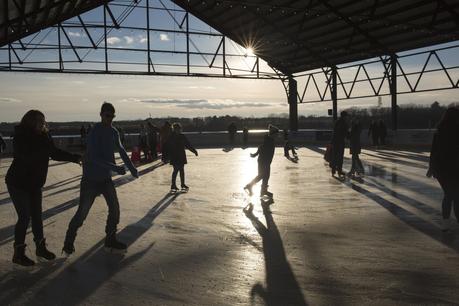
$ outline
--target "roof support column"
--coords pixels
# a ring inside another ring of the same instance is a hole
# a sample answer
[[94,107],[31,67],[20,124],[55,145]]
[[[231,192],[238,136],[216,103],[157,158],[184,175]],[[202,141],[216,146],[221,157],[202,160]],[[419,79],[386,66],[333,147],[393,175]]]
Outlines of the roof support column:
[[397,130],[398,125],[397,106],[397,57],[395,54],[391,54],[390,59],[390,64],[391,70],[390,75],[390,79],[389,86],[390,84],[391,102],[392,124],[392,128],[394,131]]
[[293,131],[297,131],[298,129],[298,102],[297,95],[298,97],[297,90],[297,81],[290,75],[288,78],[288,92],[289,114],[289,118],[290,130]]
[[332,112],[333,117],[333,121],[335,121],[338,119],[337,114],[338,116],[337,97],[337,68],[336,66],[332,66],[331,69],[331,77],[330,90],[331,94],[332,104],[333,114]]

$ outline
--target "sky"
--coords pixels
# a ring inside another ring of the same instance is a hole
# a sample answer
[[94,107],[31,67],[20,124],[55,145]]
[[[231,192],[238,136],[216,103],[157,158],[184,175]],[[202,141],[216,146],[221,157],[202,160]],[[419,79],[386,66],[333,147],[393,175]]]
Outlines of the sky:
[[[287,98],[281,81],[277,80],[229,79],[213,78],[146,76],[63,74],[7,72],[0,72],[0,122],[17,122],[28,109],[38,109],[44,112],[48,121],[95,121],[99,119],[99,109],[104,100],[115,104],[118,120],[140,119],[150,117],[193,117],[233,115],[246,117],[255,116],[284,115],[288,114]],[[115,48],[146,48],[146,31],[113,30],[108,36],[108,45]],[[428,105],[435,101],[445,104],[459,101],[456,90],[399,95],[399,104],[415,103]],[[150,48],[157,50],[185,50],[184,34],[175,35],[166,31],[151,31]],[[179,29],[177,25],[184,16],[181,12],[174,12],[170,15],[164,11],[153,11],[150,17],[153,27],[160,29]],[[179,55],[169,55],[158,52],[151,55],[157,70],[184,71],[174,66],[162,66],[159,64],[184,64],[184,57]],[[192,36],[192,49],[212,53],[217,49],[220,39],[201,35]],[[330,101],[310,104],[299,104],[298,111],[300,115],[326,115],[331,105]],[[146,57],[146,53],[113,50],[109,55],[111,60],[142,62]],[[34,52],[17,50],[20,57],[29,61],[56,60],[56,54],[48,51]],[[378,97],[369,98],[339,101],[339,108],[347,108],[352,106],[371,107],[378,105]],[[437,73],[429,75],[422,80],[420,86],[426,88],[448,85],[446,75]],[[85,33],[79,28],[67,28],[67,33],[75,45],[89,45],[89,40]],[[228,59],[230,67],[249,69],[253,66],[254,57],[241,57]],[[134,11],[123,21],[123,25],[132,26],[140,26],[144,21],[143,10]],[[51,44],[56,42],[57,35],[56,31],[49,30],[40,32],[32,39]],[[425,56],[409,58],[404,62],[404,68],[408,71],[422,67]],[[190,23],[192,30],[210,33],[217,33],[211,28],[193,17]],[[444,55],[448,59],[447,66],[459,66],[459,47]],[[227,42],[227,52],[243,55],[248,52],[245,48],[232,42]],[[340,72],[344,82],[352,80],[357,72],[356,68],[349,68]],[[98,22],[101,15],[100,11],[94,10],[82,16],[85,21]],[[370,94],[370,84],[362,82],[353,89],[356,94]],[[212,56],[202,57],[192,57],[193,64],[208,65]],[[86,55],[85,60],[103,60],[103,53],[96,51]],[[310,85],[305,94],[306,100],[317,100],[317,94]],[[375,65],[367,67],[369,74],[375,76],[381,73],[381,67]],[[298,78],[298,92],[302,95],[306,82],[306,78]],[[76,58],[70,49],[62,54],[65,59],[71,60]],[[167,1],[159,2],[155,0],[150,2],[160,7],[162,3],[171,8],[175,6]],[[134,71],[145,68],[134,65],[125,65],[122,69],[130,69]],[[113,7],[114,16],[119,16],[125,8]],[[399,91],[408,89],[403,80],[399,77]],[[390,106],[390,97],[382,97],[383,106]],[[5,62],[8,53],[0,51],[0,62]],[[452,71],[453,80],[457,80],[459,76],[459,69]],[[319,77],[317,81],[322,90],[325,85],[325,80]],[[100,30],[94,29],[92,35],[96,38],[101,35]],[[429,67],[436,68],[438,64],[435,59],[430,62]],[[262,61],[261,67],[262,71],[270,71]],[[78,64],[66,64],[66,68],[77,67]],[[383,90],[388,91],[388,84],[384,83]],[[25,43],[32,41],[31,37],[22,41]],[[217,57],[215,63],[221,62],[221,57]],[[359,76],[363,77],[363,71],[359,71]],[[84,56],[84,52],[80,51],[80,56]],[[201,71],[199,67],[194,71]]]

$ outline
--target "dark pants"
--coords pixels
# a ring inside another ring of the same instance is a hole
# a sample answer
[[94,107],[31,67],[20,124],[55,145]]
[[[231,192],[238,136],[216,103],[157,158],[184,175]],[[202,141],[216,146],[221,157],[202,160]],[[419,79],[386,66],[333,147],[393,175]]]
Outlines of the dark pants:
[[32,222],[32,230],[35,241],[39,241],[44,238],[43,232],[42,211],[42,190],[39,188],[32,190],[25,190],[8,185],[7,188],[18,216],[18,220],[15,226],[15,240],[14,244],[17,245],[24,244],[27,229],[31,219]]
[[174,186],[176,186],[176,178],[179,171],[180,175],[181,186],[184,186],[185,184],[185,177],[184,164],[180,164],[178,165],[173,165],[172,181],[171,185]]
[[365,172],[364,171],[363,165],[359,157],[359,154],[352,154],[352,164],[351,168],[350,173],[355,173],[356,171],[361,173]]
[[379,136],[375,134],[372,134],[372,142],[374,146],[380,145],[379,144]]
[[344,154],[345,147],[344,144],[333,144],[332,155],[333,153],[332,168],[332,172],[335,173],[336,171],[340,173],[342,172],[342,170]]
[[270,164],[264,164],[259,162],[258,165],[258,174],[248,185],[248,186],[252,186],[259,182],[261,180],[262,180],[262,184],[261,189],[262,192],[267,190],[268,186],[268,182],[270,177]]
[[105,229],[106,235],[116,233],[117,227],[120,217],[120,209],[115,187],[111,179],[104,181],[91,181],[84,178],[81,181],[79,206],[74,216],[71,220],[66,235],[66,243],[73,243],[75,239],[78,230],[83,224],[96,197],[101,194],[103,195],[108,206],[108,216]]
[[157,159],[157,143],[155,142],[151,142],[150,146],[150,150],[152,159]]
[[284,145],[284,156],[289,157],[289,153],[290,149],[292,151],[292,155],[296,156],[296,152],[294,146],[291,145],[289,141],[286,141]]
[[444,197],[442,203],[442,215],[443,219],[449,219],[451,212],[452,207],[454,203],[454,211],[457,221],[459,221],[459,180],[453,178],[445,177],[438,177],[437,179],[439,182],[441,187],[444,192]]

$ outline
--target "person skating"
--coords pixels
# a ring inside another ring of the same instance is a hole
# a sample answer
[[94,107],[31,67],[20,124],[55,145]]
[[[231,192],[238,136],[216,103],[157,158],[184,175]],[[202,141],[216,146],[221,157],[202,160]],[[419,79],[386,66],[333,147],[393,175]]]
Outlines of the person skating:
[[3,136],[0,132],[0,163],[1,165],[1,160],[2,156],[1,156],[3,152],[6,148],[6,144],[3,138]]
[[101,194],[104,196],[109,209],[105,230],[106,235],[104,244],[106,248],[113,250],[125,250],[127,245],[117,240],[116,234],[120,216],[120,211],[118,199],[112,178],[112,171],[121,175],[126,173],[124,166],[115,164],[115,150],[118,150],[123,162],[127,166],[134,177],[138,177],[138,172],[130,160],[124,148],[121,144],[118,131],[112,125],[113,118],[115,117],[115,108],[111,103],[104,102],[100,110],[101,122],[95,124],[87,138],[87,146],[85,156],[83,163],[83,175],[81,181],[79,206],[75,214],[69,224],[64,243],[63,251],[69,255],[75,251],[74,244],[78,230],[83,224],[96,197]]
[[53,260],[56,255],[47,249],[46,242],[43,231],[42,210],[42,188],[46,181],[49,163],[50,158],[57,161],[68,161],[76,163],[80,162],[81,156],[77,154],[73,154],[56,148],[46,126],[45,117],[43,113],[37,110],[30,110],[23,117],[19,125],[15,127],[13,142],[13,161],[9,168],[5,179],[9,193],[18,216],[18,220],[15,226],[14,237],[14,253],[12,262],[24,266],[29,266],[34,265],[34,261],[27,257],[25,253],[26,244],[25,243],[26,232],[30,222],[32,223],[32,230],[36,247],[36,255],[38,259]]
[[260,196],[268,196],[272,197],[272,193],[268,191],[268,183],[270,175],[270,166],[274,155],[275,147],[275,143],[274,136],[279,132],[278,128],[272,125],[268,125],[269,132],[264,138],[263,144],[259,146],[257,151],[249,155],[253,158],[258,156],[258,173],[256,177],[249,183],[243,188],[251,195],[253,194],[252,189],[255,184],[262,180],[262,184],[260,192]]
[[292,146],[289,140],[289,134],[287,129],[284,129],[283,133],[284,137],[284,156],[289,159],[290,159],[289,151],[291,150],[292,152],[292,157],[295,159],[297,159],[297,154],[293,145]]
[[187,138],[182,132],[182,128],[179,123],[175,123],[171,126],[173,131],[169,138],[168,143],[170,163],[173,167],[172,179],[171,184],[171,192],[175,192],[179,190],[176,185],[176,178],[178,173],[180,174],[181,188],[184,191],[188,191],[189,187],[185,183],[185,176],[184,165],[187,164],[187,161],[185,149],[189,150],[197,156],[198,156],[198,153],[194,147],[190,143]]
[[350,153],[352,156],[352,164],[351,168],[349,172],[349,176],[354,176],[355,172],[356,174],[361,175],[365,172],[361,161],[359,155],[361,152],[361,144],[360,137],[362,129],[359,119],[353,119],[350,132]]
[[444,197],[442,203],[442,231],[448,231],[450,227],[450,217],[452,207],[454,203],[454,212],[457,220],[459,223],[459,166],[458,162],[459,152],[459,109],[450,106],[446,111],[438,125],[437,130],[434,135],[431,150],[429,168],[427,175],[429,177],[433,176],[437,179],[444,193]]
[[347,122],[347,112],[342,110],[340,118],[336,121],[333,132],[332,139],[332,160],[331,164],[333,177],[337,171],[339,176],[343,176],[345,174],[342,170],[343,161],[345,145],[345,138],[349,137],[349,130]]

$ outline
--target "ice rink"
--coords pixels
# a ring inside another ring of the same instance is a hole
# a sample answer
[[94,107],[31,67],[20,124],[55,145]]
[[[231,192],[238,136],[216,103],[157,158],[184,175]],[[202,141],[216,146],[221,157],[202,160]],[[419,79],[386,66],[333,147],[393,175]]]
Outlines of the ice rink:
[[[129,175],[114,177],[121,208],[119,239],[129,245],[127,254],[110,254],[103,249],[104,230],[107,210],[103,197],[98,197],[76,239],[76,252],[69,259],[61,255],[66,228],[78,205],[81,168],[72,163],[51,162],[43,196],[44,229],[49,249],[57,254],[54,262],[39,263],[32,268],[17,268],[11,262],[16,214],[6,189],[4,177],[12,159],[3,159],[0,167],[0,305],[284,305],[362,305],[427,304],[438,305],[459,303],[459,225],[454,221],[452,232],[444,233],[440,230],[442,192],[436,180],[427,178],[428,153],[415,151],[363,150],[361,157],[367,171],[363,179],[334,179],[323,159],[324,148],[311,146],[298,149],[299,159],[296,163],[284,157],[282,148],[277,148],[271,170],[270,189],[274,194],[274,203],[263,206],[258,196],[259,184],[254,190],[256,195],[249,197],[242,188],[256,175],[257,161],[248,155],[255,148],[226,150],[218,149],[201,149],[198,157],[188,154],[188,163],[185,168],[189,193],[169,194],[172,167],[155,162],[139,166],[140,179],[135,180]],[[35,247],[30,232],[27,236],[27,255],[35,260]],[[345,172],[349,169],[350,157],[346,148]],[[251,202],[254,208],[252,214],[242,211]]]

